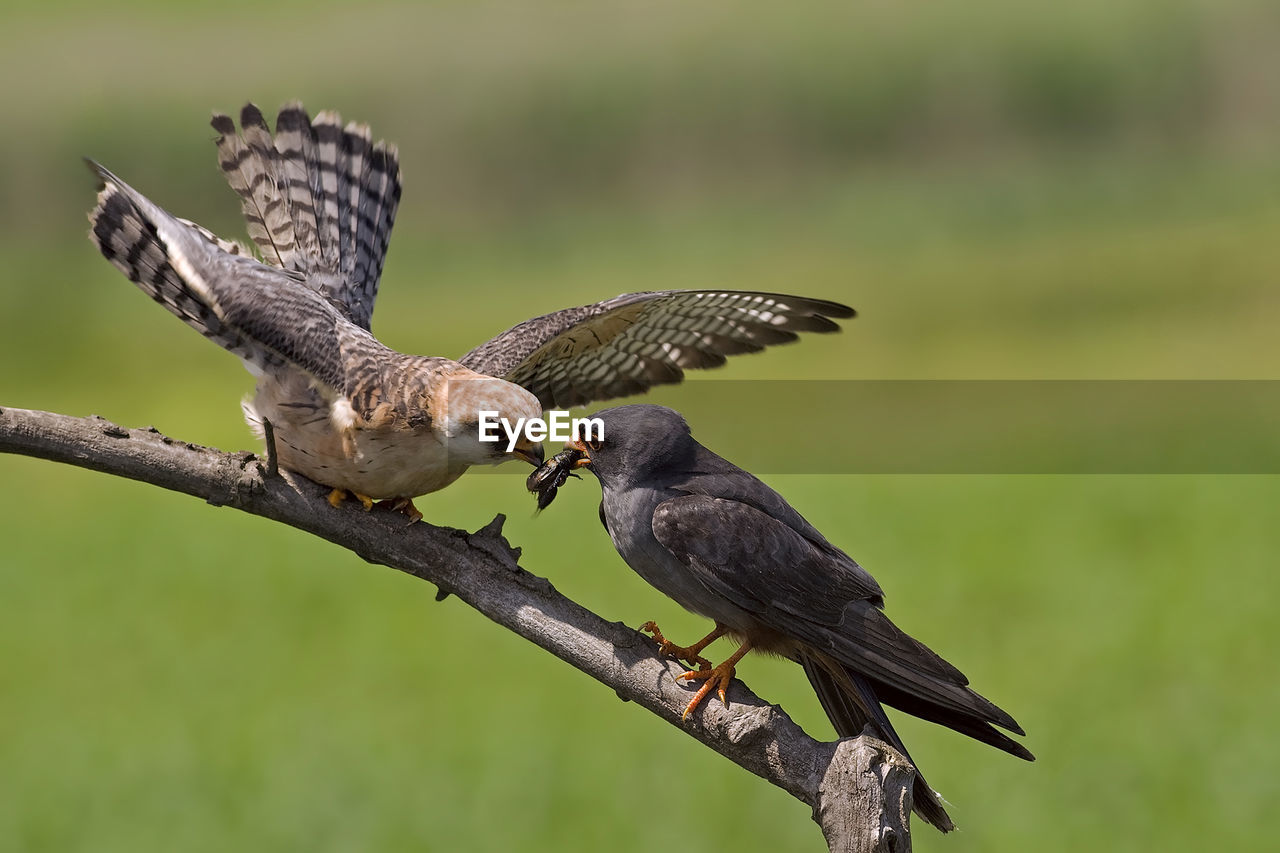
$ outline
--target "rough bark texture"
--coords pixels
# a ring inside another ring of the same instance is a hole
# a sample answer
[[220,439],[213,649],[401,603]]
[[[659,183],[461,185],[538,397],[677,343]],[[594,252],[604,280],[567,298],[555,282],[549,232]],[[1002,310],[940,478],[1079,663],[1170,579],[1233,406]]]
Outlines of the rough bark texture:
[[687,722],[680,719],[691,692],[674,679],[682,670],[677,663],[659,658],[653,640],[620,623],[606,621],[558,593],[551,583],[518,567],[519,552],[501,535],[502,515],[474,533],[422,523],[406,526],[403,515],[335,511],[325,501],[328,489],[285,471],[269,474],[267,461],[250,452],[226,453],[169,438],[152,429],[126,429],[98,417],[78,418],[46,412],[0,408],[0,450],[62,462],[145,482],[282,522],[352,550],[368,562],[387,565],[437,585],[441,596],[452,593],[494,621],[538,645],[740,765],[810,805],[832,851],[909,852],[912,767],[889,746],[867,735],[828,744],[811,739],[784,712],[759,698],[737,680],[729,691],[730,708],[708,701]]
[[831,850],[853,853],[872,853],[876,851],[910,851],[909,818],[912,808],[912,786],[914,771],[909,762],[888,744],[865,733],[860,738],[840,740],[819,788],[818,802],[814,807],[814,817],[821,827]]

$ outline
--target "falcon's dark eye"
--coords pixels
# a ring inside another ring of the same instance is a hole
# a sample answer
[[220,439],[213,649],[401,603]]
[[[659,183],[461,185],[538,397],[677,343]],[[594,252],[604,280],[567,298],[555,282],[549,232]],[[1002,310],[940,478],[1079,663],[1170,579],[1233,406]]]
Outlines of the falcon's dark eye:
[[583,442],[589,451],[597,451],[603,446],[604,442],[602,438],[596,439],[588,439]]

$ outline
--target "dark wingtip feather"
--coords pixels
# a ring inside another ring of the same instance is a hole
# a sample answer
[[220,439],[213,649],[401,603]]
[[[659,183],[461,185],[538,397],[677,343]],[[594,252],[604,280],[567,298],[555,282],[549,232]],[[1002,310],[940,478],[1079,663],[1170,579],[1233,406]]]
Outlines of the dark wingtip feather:
[[837,332],[841,329],[839,324],[823,315],[813,314],[787,317],[780,327],[788,330],[810,332],[822,334]]
[[831,318],[844,319],[856,317],[857,313],[855,309],[842,303],[822,299],[778,293],[762,293],[761,295],[777,300],[796,313],[805,313]]
[[249,102],[242,108],[240,116],[241,127],[257,126],[266,129],[267,125],[264,116],[259,108],[256,104]]
[[86,166],[99,180],[99,190],[108,183],[114,182],[118,182],[114,175],[108,170],[96,161],[86,156],[81,158]]
[[981,709],[984,714],[986,721],[1005,730],[1024,737],[1026,733],[1010,714],[984,697],[969,689],[975,699],[979,701]]
[[124,211],[127,210],[127,203],[113,191],[101,193],[95,207],[89,215],[91,225],[90,234],[92,240],[106,259],[113,262],[119,253],[111,246],[110,237],[122,227]]
[[843,319],[855,317],[858,313],[852,307],[833,301],[807,297],[800,297],[784,294],[770,294],[794,308],[794,309],[807,311],[811,313],[833,318]]
[[812,300],[818,304],[820,313],[828,317],[847,319],[857,317],[857,311],[853,308],[844,304],[825,300]]
[[222,113],[215,112],[212,116],[210,123],[213,129],[223,136],[230,136],[236,134],[236,129],[233,121],[229,115]]
[[311,119],[300,101],[295,100],[284,105],[277,114],[276,123],[277,133],[288,130],[299,130],[310,127]]

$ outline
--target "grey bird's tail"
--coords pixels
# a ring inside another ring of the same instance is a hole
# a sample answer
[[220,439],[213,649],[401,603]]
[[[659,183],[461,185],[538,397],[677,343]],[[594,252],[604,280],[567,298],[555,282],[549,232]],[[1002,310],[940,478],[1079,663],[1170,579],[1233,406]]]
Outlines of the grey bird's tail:
[[321,112],[313,121],[296,101],[280,109],[273,137],[258,106],[247,104],[240,113],[241,133],[237,133],[234,121],[225,114],[214,114],[211,125],[220,135],[216,141],[220,165],[226,179],[240,197],[248,231],[265,262],[303,274],[309,285],[323,293],[360,327],[369,330],[382,268],[400,197],[400,173],[397,149],[381,141],[373,144],[368,126],[351,123],[344,126],[336,112]]
[[[824,709],[840,737],[858,737],[869,724],[878,738],[889,743],[915,765],[900,737],[888,719],[870,687],[860,675],[830,659],[824,659],[801,652],[800,661]],[[928,784],[917,768],[913,783],[912,795],[914,812],[943,833],[956,829],[938,795]]]
[[[886,684],[874,682],[829,656],[810,649],[803,649],[798,656],[807,676],[832,724],[841,737],[857,737],[869,725],[879,738],[889,743],[916,766],[881,705],[882,701],[911,714],[947,727],[1027,760],[1034,760],[1033,755],[1023,746],[992,727],[990,716],[932,705]],[[956,829],[938,795],[923,778],[917,766],[913,787],[914,810],[926,821],[944,833]],[[990,706],[1000,715],[999,724],[1021,733],[1012,719]],[[984,699],[980,704],[990,705]]]

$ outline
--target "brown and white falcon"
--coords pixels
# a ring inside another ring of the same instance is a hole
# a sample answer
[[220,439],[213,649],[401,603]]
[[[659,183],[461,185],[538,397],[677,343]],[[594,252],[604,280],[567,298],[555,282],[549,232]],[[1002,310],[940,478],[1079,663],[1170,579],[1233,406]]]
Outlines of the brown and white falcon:
[[373,145],[369,129],[323,111],[313,121],[296,102],[281,108],[273,137],[259,109],[250,103],[240,112],[241,133],[228,115],[213,115],[220,166],[239,199],[261,261],[242,246],[168,213],[96,163],[89,164],[104,184],[90,217],[92,239],[105,257],[141,289],[198,331],[239,357],[257,378],[256,395],[243,404],[249,424],[275,444],[280,465],[331,488],[335,507],[349,491],[367,507],[381,498],[419,519],[410,499],[448,486],[472,464],[494,464],[516,456],[538,464],[542,445],[523,440],[508,454],[505,442],[480,441],[479,411],[495,411],[510,421],[540,417],[545,409],[563,408],[645,391],[654,385],[679,382],[685,369],[721,366],[727,356],[795,340],[799,331],[832,332],[840,327],[829,318],[854,316],[850,307],[822,300],[758,292],[670,291],[635,293],[526,320],[456,360],[402,354],[383,345],[370,333],[372,310],[401,190],[397,150],[381,141]]

